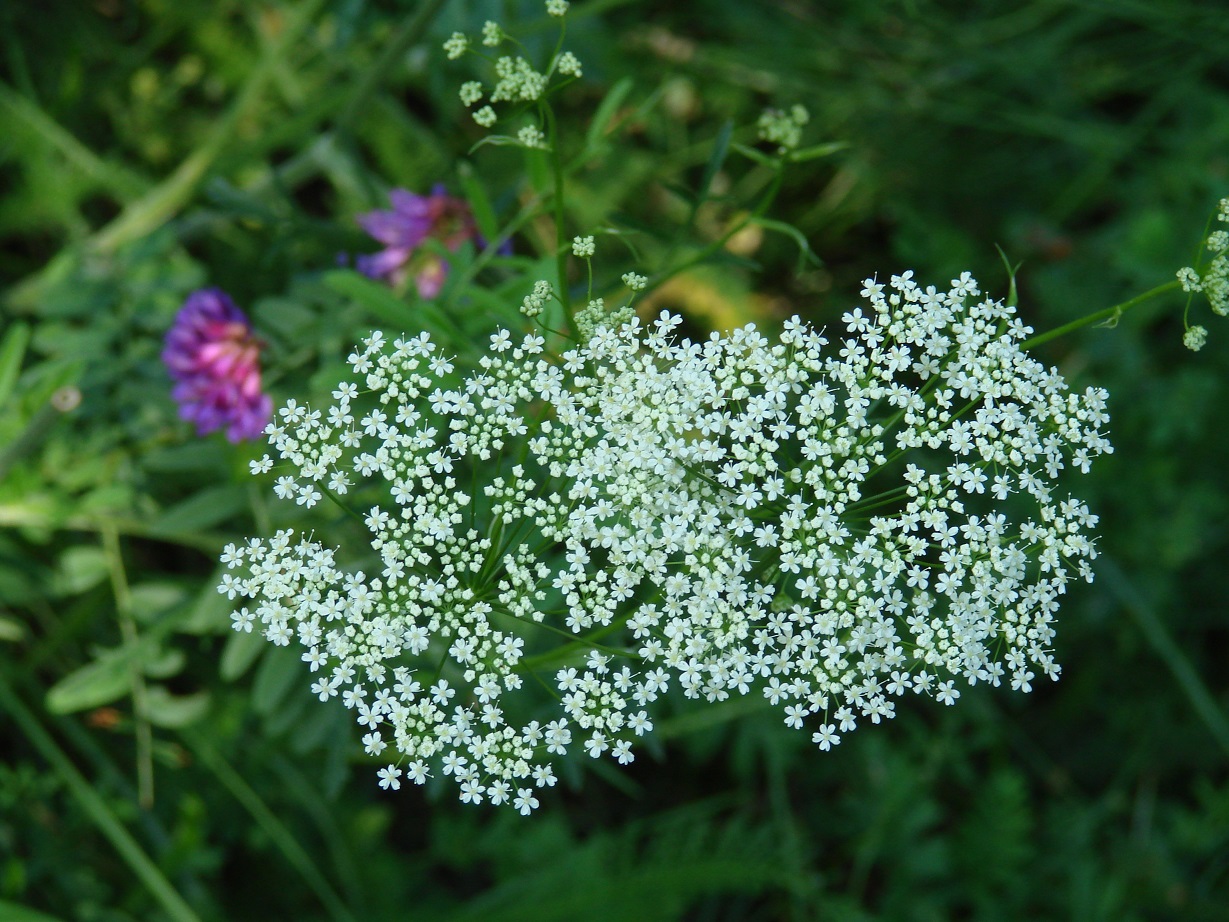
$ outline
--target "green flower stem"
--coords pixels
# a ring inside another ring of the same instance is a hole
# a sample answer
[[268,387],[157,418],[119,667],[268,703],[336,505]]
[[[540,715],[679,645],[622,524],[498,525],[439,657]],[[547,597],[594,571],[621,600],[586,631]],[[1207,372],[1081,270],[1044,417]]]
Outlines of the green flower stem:
[[573,654],[585,650],[594,649],[637,660],[642,659],[636,652],[600,646],[593,641],[616,630],[624,625],[630,613],[625,613],[608,624],[593,631],[583,638],[566,631],[536,622],[539,626],[543,626],[562,636],[569,638],[572,642],[555,649],[521,659],[517,666],[517,672],[533,672],[544,666],[570,658]]
[[1178,289],[1182,283],[1175,279],[1171,281],[1153,288],[1129,300],[1093,313],[1026,340],[1019,345],[1022,350],[1027,350],[1086,326],[1104,321],[1116,321],[1125,311],[1154,297]]
[[[582,637],[570,632],[545,623],[524,619],[506,610],[498,608],[492,608],[490,613],[501,615],[521,623],[535,626],[565,638],[572,642],[569,646],[591,649],[614,656],[627,657],[639,659],[638,655],[632,651],[606,646],[595,642],[591,638],[597,635],[596,631],[587,637]],[[520,660],[522,665],[537,657],[531,657]],[[547,657],[559,651],[557,650],[542,655]]]
[[109,525],[104,525],[100,532],[115,600],[117,618],[124,645],[132,654],[127,659],[135,728],[138,802],[143,810],[151,810],[154,802],[154,781],[152,759],[152,727],[149,719],[147,691],[139,657],[140,640],[131,610],[131,595],[125,569],[117,531]]
[[366,518],[356,510],[351,507],[323,483],[316,484],[325,496],[340,509],[361,523],[366,527]]
[[576,324],[567,282],[567,261],[568,249],[566,236],[564,207],[565,203],[564,194],[565,184],[562,158],[558,146],[559,141],[556,121],[552,108],[548,105],[542,105],[543,118],[546,123],[554,186],[552,206],[555,226],[556,246],[556,261],[558,280],[558,289],[557,294],[563,306],[571,330],[576,330]]
[[176,922],[201,922],[200,918],[168,880],[87,779],[79,772],[65,753],[10,687],[0,670],[0,710],[12,718],[32,745],[53,768],[81,808],[170,918]]

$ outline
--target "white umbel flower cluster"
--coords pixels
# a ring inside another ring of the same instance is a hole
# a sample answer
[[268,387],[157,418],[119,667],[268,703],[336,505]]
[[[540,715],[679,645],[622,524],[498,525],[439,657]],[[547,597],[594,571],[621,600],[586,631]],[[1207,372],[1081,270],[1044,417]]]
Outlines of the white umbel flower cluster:
[[[1218,229],[1208,234],[1203,243],[1210,258],[1196,266],[1183,267],[1176,273],[1182,290],[1189,293],[1203,292],[1208,300],[1213,312],[1221,316],[1229,315],[1229,231]],[[1185,324],[1184,345],[1193,351],[1200,351],[1207,342],[1208,331],[1204,326]],[[1218,222],[1229,223],[1229,197],[1219,200],[1216,216]]]
[[919,287],[908,272],[885,285],[869,279],[836,344],[795,318],[775,342],[751,326],[698,342],[675,338],[676,316],[599,328],[586,345],[553,357],[540,336],[497,332],[477,369],[462,379],[426,335],[390,342],[376,333],[350,358],[358,381],[340,384],[326,413],[291,404],[269,429],[273,446],[299,474],[278,481],[283,495],[301,500],[374,478],[390,497],[364,514],[370,542],[380,573],[346,572],[338,551],[288,531],[227,550],[222,592],[252,601],[236,622],[258,622],[271,642],[301,644],[322,700],[339,695],[363,728],[369,754],[396,753],[379,777],[386,788],[438,774],[452,776],[466,802],[508,803],[526,813],[537,805],[534,789],[554,783],[552,760],[576,749],[627,764],[670,688],[707,703],[747,694],[762,696],[825,750],[858,725],[894,716],[895,699],[909,691],[952,704],[962,684],[982,681],[1028,691],[1037,675],[1059,676],[1051,648],[1058,602],[1071,578],[1092,579],[1094,517],[1081,501],[1056,494],[1055,477],[1108,451],[1104,390],[1070,393],[1061,375],[1020,351],[1028,330],[1003,303],[983,298],[967,273],[944,291]]

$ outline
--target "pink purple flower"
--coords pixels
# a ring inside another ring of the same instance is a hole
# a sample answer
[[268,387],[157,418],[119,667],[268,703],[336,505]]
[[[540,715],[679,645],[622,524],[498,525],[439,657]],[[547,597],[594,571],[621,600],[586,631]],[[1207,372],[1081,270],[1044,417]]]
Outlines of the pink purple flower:
[[403,189],[394,189],[390,194],[391,210],[377,210],[358,216],[361,228],[386,247],[377,253],[360,256],[355,260],[358,270],[369,277],[386,281],[397,287],[412,273],[419,296],[434,299],[442,288],[448,272],[448,262],[423,244],[428,239],[438,240],[448,251],[456,251],[467,239],[482,244],[469,206],[463,199],[449,196],[442,185],[437,184],[429,196],[420,196]]
[[261,347],[246,316],[222,290],[212,288],[195,291],[189,295],[167,334],[162,359],[176,383],[171,395],[180,404],[180,416],[193,422],[201,435],[223,428],[228,439],[233,442],[260,437],[272,414],[272,399],[263,393],[259,357]]

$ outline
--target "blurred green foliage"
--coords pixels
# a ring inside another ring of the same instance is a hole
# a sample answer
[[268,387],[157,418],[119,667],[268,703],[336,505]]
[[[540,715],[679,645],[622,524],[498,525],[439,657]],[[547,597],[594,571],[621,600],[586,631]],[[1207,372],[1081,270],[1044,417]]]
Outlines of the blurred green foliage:
[[[425,791],[378,792],[344,709],[317,704],[295,656],[229,631],[229,604],[213,591],[217,553],[225,542],[287,518],[245,474],[253,448],[195,436],[177,420],[159,355],[162,335],[189,290],[219,284],[248,309],[263,340],[275,399],[314,393],[370,325],[432,328],[460,341],[479,336],[520,301],[521,271],[550,258],[533,223],[520,229],[511,262],[483,269],[461,253],[452,285],[436,307],[402,301],[337,267],[337,256],[370,247],[352,219],[398,185],[422,192],[442,181],[509,222],[530,196],[517,154],[470,146],[481,136],[455,98],[462,73],[437,51],[444,36],[495,18],[542,42],[548,28],[538,2],[101,0],[0,5],[0,529],[0,919],[442,919],[1223,920],[1229,900],[1229,624],[1220,564],[1226,552],[1229,350],[1215,321],[1204,353],[1183,352],[1179,301],[1140,307],[1113,330],[1090,329],[1044,347],[1069,378],[1110,388],[1116,451],[1080,486],[1102,518],[1103,567],[1064,607],[1058,650],[1065,677],[1027,697],[976,687],[951,711],[920,700],[826,755],[759,713],[678,723],[624,775],[568,776],[531,820],[468,807]],[[580,0],[568,30],[586,75],[561,101],[574,126],[602,112],[596,152],[570,179],[575,231],[608,230],[607,259],[656,266],[682,226],[693,248],[719,237],[764,185],[744,160],[711,158],[727,124],[742,143],[763,106],[805,103],[812,115],[807,143],[841,142],[839,152],[791,167],[773,215],[800,229],[823,262],[799,262],[797,242],[773,227],[751,227],[727,256],[658,290],[658,304],[687,309],[696,327],[804,312],[822,323],[837,319],[865,276],[913,267],[926,280],[970,269],[992,290],[1007,290],[995,244],[1018,261],[1021,313],[1043,330],[1167,281],[1190,258],[1209,208],[1229,190],[1229,22],[1212,2],[1105,0],[680,3]]]

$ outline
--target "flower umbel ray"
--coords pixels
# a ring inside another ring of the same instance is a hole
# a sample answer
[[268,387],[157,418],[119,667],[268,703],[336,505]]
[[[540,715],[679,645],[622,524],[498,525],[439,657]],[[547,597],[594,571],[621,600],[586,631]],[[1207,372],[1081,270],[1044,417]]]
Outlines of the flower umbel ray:
[[[380,775],[386,787],[442,773],[456,782],[462,800],[535,808],[534,789],[554,784],[553,761],[573,751],[627,764],[670,691],[701,706],[737,695],[763,695],[791,728],[808,727],[819,750],[829,750],[858,725],[893,717],[898,697],[912,692],[954,704],[961,685],[982,682],[1028,691],[1038,676],[1059,677],[1052,646],[1059,603],[1071,578],[1092,579],[1094,517],[1081,501],[1058,492],[1057,477],[1109,451],[1105,391],[1070,392],[1063,378],[1019,349],[1030,330],[1001,302],[984,297],[967,273],[943,289],[919,286],[907,272],[884,283],[868,280],[836,343],[795,317],[775,339],[750,326],[698,342],[676,337],[677,316],[599,326],[586,343],[561,355],[548,354],[542,337],[499,331],[461,386],[445,387],[453,366],[426,335],[389,340],[374,332],[350,358],[353,380],[340,383],[325,413],[291,402],[269,429],[272,445],[298,474],[279,478],[278,494],[312,506],[322,480],[339,496],[371,482],[387,496],[364,514],[371,547],[349,552],[287,530],[228,549],[222,592],[251,601],[241,622],[258,622],[273,644],[300,643],[321,700],[339,696],[363,727],[368,754],[395,759]],[[349,571],[338,559],[375,553],[380,573]],[[577,639],[551,653],[560,631]]]

